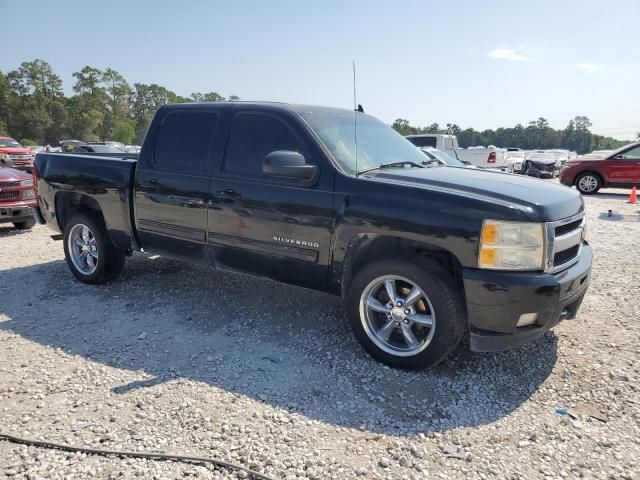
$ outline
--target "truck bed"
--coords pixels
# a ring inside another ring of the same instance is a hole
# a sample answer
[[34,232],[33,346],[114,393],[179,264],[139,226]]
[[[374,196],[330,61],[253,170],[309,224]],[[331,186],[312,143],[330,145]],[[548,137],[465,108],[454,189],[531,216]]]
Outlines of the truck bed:
[[34,170],[37,177],[37,186],[39,197],[38,210],[35,215],[39,222],[48,224],[56,230],[63,232],[64,225],[59,224],[56,212],[64,211],[68,204],[81,205],[87,208],[99,208],[103,215],[109,236],[114,245],[127,249],[136,244],[132,224],[132,188],[137,158],[137,154],[93,154],[89,155],[73,153],[38,153],[34,162]]

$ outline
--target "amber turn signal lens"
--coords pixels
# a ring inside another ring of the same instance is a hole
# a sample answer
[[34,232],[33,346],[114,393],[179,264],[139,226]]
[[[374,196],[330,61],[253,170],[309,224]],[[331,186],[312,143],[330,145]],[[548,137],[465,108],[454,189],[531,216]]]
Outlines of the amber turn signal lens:
[[480,260],[481,266],[486,267],[490,267],[495,266],[496,258],[496,249],[488,247],[483,247],[481,251]]
[[495,244],[497,239],[497,225],[489,223],[485,223],[482,229],[481,240],[482,244]]

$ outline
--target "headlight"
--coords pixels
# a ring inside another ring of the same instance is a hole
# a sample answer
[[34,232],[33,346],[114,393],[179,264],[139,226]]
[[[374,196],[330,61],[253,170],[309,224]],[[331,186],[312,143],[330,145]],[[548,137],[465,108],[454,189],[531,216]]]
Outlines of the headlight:
[[33,185],[33,181],[32,179],[28,179],[20,182],[20,185],[23,187],[32,187]]
[[24,200],[33,199],[35,198],[35,194],[33,189],[28,189],[23,192],[23,198]]
[[544,224],[540,223],[514,222],[509,222],[493,220],[485,220],[482,227],[478,263],[479,268],[502,270],[544,270]]

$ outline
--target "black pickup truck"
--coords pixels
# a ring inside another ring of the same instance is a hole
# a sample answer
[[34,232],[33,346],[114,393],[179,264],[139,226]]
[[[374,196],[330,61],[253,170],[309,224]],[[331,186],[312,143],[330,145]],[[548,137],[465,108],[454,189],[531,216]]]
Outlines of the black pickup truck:
[[38,221],[62,233],[67,266],[80,281],[98,285],[119,275],[127,256],[138,250],[332,293],[346,298],[350,325],[359,342],[373,357],[394,367],[423,368],[436,364],[454,349],[467,330],[474,351],[495,351],[520,345],[544,333],[563,319],[575,317],[589,283],[592,251],[585,238],[585,215],[582,197],[572,189],[530,178],[476,169],[439,166],[425,161],[425,155],[388,126],[364,113],[331,108],[271,103],[234,103],[164,105],[154,116],[137,159],[38,153],[35,164]]

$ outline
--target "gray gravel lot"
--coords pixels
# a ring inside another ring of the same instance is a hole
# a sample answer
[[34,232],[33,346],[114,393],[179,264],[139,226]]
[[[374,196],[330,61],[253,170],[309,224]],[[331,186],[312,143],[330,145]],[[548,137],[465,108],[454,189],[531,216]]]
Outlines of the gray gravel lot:
[[[588,239],[596,251],[592,283],[578,318],[563,323],[538,341],[520,349],[498,354],[470,354],[466,342],[446,361],[430,371],[415,373],[394,371],[368,358],[345,329],[342,300],[328,295],[238,275],[230,275],[169,260],[134,255],[119,282],[95,288],[75,281],[63,260],[62,244],[49,239],[52,232],[40,226],[26,233],[0,226],[0,430],[17,435],[98,448],[158,451],[216,457],[248,466],[278,478],[348,479],[489,478],[640,478],[640,325],[640,205],[626,204],[627,192],[612,190],[587,199]],[[241,474],[204,465],[80,455],[0,442],[0,474],[14,478],[246,478]],[[567,407],[569,414],[558,415],[556,407]]]

